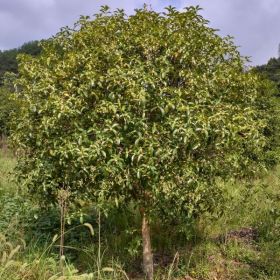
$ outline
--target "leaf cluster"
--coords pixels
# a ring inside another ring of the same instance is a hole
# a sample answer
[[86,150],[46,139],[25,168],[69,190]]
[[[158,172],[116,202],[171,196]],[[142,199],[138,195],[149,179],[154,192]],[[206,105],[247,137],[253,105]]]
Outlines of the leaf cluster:
[[83,16],[72,28],[66,27],[51,39],[43,43],[43,49],[40,57],[21,56],[19,70],[20,77],[17,82],[24,105],[13,138],[21,156],[19,167],[20,176],[35,195],[48,202],[56,198],[57,190],[66,187],[71,190],[72,198],[82,197],[90,200],[111,201],[118,205],[130,201],[165,215],[183,212],[190,216],[212,209],[218,201],[219,191],[214,181],[218,177],[226,178],[248,175],[257,171],[261,164],[260,156],[266,144],[266,138],[263,132],[268,120],[258,107],[259,90],[262,86],[259,77],[253,73],[244,70],[245,59],[241,57],[231,38],[221,38],[199,13],[197,7],[190,7],[181,12],[169,7],[165,13],[157,13],[146,8],[137,10],[134,15],[128,16],[121,9],[111,13],[109,9],[104,9],[92,19]]

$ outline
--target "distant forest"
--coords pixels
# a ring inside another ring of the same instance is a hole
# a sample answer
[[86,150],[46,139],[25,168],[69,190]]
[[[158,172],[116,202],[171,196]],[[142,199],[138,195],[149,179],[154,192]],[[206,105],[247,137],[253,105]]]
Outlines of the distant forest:
[[262,73],[269,79],[276,83],[276,84],[278,88],[279,96],[280,94],[280,58],[271,58],[266,65],[258,66],[256,68],[257,71]]

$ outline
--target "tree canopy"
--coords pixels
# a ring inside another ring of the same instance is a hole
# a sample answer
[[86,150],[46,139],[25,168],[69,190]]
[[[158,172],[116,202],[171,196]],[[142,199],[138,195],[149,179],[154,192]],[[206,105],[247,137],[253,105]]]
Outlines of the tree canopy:
[[218,177],[226,178],[241,176],[255,172],[261,164],[261,155],[267,140],[263,132],[268,122],[265,112],[259,105],[259,96],[265,87],[258,75],[244,69],[245,59],[241,57],[231,38],[221,38],[203,17],[199,15],[197,7],[190,7],[180,12],[170,7],[163,14],[146,9],[138,9],[134,15],[128,16],[121,10],[112,13],[105,7],[92,19],[82,16],[73,28],[65,28],[50,40],[44,42],[41,55],[37,57],[21,55],[17,85],[24,103],[13,138],[21,154],[19,169],[21,177],[25,180],[31,191],[47,202],[55,200],[58,189],[68,188],[72,198],[81,197],[94,201],[112,201],[117,205],[131,201],[149,215],[155,212],[164,217],[177,216],[183,212],[186,218],[210,210],[218,203],[219,193],[214,180]]

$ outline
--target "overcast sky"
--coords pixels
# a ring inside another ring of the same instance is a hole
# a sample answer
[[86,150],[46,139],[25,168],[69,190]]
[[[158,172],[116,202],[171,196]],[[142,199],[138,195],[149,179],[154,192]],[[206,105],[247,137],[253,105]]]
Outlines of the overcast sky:
[[128,13],[132,13],[135,8],[141,7],[144,3],[151,4],[153,8],[160,11],[166,6],[170,5],[175,6],[179,9],[191,5],[199,5],[203,8],[202,15],[209,20],[211,26],[220,30],[220,35],[231,35],[235,37],[235,42],[240,47],[241,55],[250,56],[253,64],[261,64],[266,63],[269,58],[278,56],[278,45],[280,42],[280,0],[169,0],[148,0],[144,1],[136,0],[0,0],[0,50],[18,47],[25,42],[38,39],[47,38],[55,34],[62,26],[71,25],[78,19],[80,15],[91,15],[98,11],[100,6],[106,4],[113,8],[124,8]]

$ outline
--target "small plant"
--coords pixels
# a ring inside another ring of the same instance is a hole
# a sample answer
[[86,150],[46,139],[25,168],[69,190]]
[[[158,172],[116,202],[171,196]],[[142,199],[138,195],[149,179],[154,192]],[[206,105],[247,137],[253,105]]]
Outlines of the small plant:
[[13,278],[7,278],[9,277],[13,277],[10,275],[13,275],[14,271],[17,270],[21,271],[25,269],[26,265],[27,264],[20,262],[22,261],[18,261],[18,256],[17,256],[20,252],[20,250],[25,249],[26,243],[22,240],[20,245],[13,245],[12,243],[8,241],[4,235],[0,233],[0,280],[4,279],[8,280]]
[[14,258],[17,254],[20,251],[21,247],[25,248],[26,245],[24,241],[22,241],[22,245],[18,245],[14,247],[11,243],[7,241],[5,236],[1,234],[0,235],[0,253],[3,255],[0,255],[1,262],[1,266],[2,265],[6,266],[7,265],[9,261],[13,260]]

